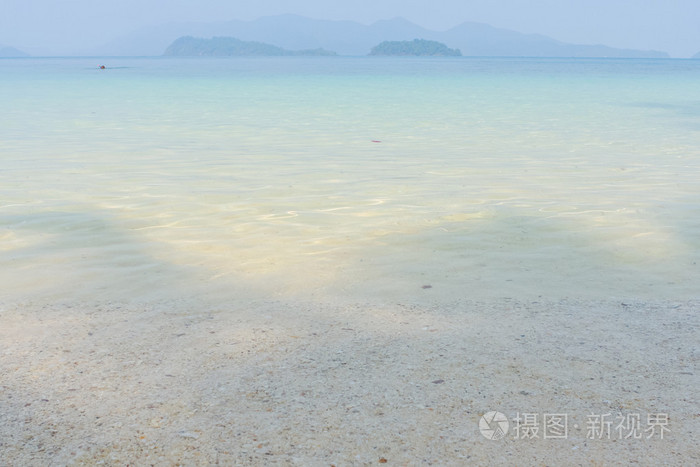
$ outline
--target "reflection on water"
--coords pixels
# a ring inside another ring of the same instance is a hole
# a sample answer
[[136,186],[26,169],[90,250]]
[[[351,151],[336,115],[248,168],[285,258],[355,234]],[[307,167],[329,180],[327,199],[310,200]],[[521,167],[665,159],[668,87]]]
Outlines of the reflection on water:
[[[637,102],[658,102],[672,110],[696,84],[685,74],[615,74],[528,74],[498,73],[498,63],[491,63],[491,74],[455,68],[454,61],[429,75],[406,72],[406,63],[380,73],[313,73],[292,69],[255,80],[222,68],[222,62],[141,62],[107,77],[82,70],[50,76],[30,89],[15,75],[17,92],[7,96],[13,110],[1,118],[0,257],[5,296],[39,299],[46,297],[165,298],[204,292],[221,299],[288,294],[409,299],[431,293],[430,298],[533,296],[649,296],[657,298],[696,295],[700,241],[700,156],[698,132],[688,131],[688,123],[697,124],[699,115],[682,111],[661,116],[658,106],[638,106]],[[192,76],[191,66],[216,66]]]

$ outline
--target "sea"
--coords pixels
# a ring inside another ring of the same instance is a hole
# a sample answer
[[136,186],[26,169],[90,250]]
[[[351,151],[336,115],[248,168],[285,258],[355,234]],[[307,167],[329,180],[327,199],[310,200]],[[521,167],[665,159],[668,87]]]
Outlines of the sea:
[[0,58],[0,302],[41,304],[202,299],[213,305],[268,300],[449,303],[458,300],[519,299],[679,300],[700,297],[700,60],[662,59],[609,59],[338,57],[160,58]]

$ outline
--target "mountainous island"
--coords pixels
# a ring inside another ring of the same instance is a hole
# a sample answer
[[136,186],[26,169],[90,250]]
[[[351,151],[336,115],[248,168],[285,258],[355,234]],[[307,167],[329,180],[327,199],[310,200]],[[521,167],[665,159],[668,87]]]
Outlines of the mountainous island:
[[336,55],[335,52],[328,51],[320,48],[311,50],[290,51],[277,46],[261,42],[253,41],[244,41],[231,37],[215,37],[208,39],[185,36],[177,39],[166,49],[164,55],[169,56],[329,56]]
[[0,57],[7,58],[28,57],[28,54],[18,49],[12,47],[0,45]]
[[462,56],[460,49],[450,49],[444,44],[439,42],[422,39],[415,39],[412,41],[385,41],[372,48],[370,55],[397,56]]
[[700,59],[700,52],[699,52],[692,57],[690,58],[695,59]]
[[543,35],[522,33],[473,22],[466,22],[445,31],[436,31],[427,29],[401,18],[380,21],[367,25],[352,21],[340,21],[320,20],[294,15],[266,16],[252,21],[233,20],[210,23],[171,23],[143,29],[123,37],[93,51],[94,55],[117,56],[149,56],[162,55],[164,50],[177,39],[184,36],[203,37],[235,37],[242,41],[252,41],[266,43],[288,50],[309,50],[322,49],[336,51],[339,55],[362,56],[367,55],[373,47],[384,41],[410,41],[416,38],[441,42],[451,48],[459,49],[464,56],[541,57],[587,57],[664,58],[669,56],[665,52],[619,49],[601,45],[586,45],[565,43]]

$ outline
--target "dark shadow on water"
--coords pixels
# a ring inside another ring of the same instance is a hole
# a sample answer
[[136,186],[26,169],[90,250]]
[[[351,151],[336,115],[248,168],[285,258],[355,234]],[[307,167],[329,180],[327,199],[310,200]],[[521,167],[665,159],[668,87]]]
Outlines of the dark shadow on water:
[[[10,266],[3,269],[4,283],[13,285],[2,290],[6,300],[10,297],[16,300],[53,303],[58,302],[155,301],[199,300],[205,297],[197,297],[197,285],[206,280],[200,268],[168,261],[167,247],[148,240],[115,219],[98,212],[86,211],[53,211],[0,216],[0,228],[10,233],[17,246],[0,252],[0,262]],[[235,281],[240,287],[245,281]]]

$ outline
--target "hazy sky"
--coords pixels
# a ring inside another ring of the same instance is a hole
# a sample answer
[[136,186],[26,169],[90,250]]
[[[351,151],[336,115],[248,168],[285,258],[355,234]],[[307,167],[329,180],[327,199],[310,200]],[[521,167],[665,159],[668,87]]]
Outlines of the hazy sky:
[[66,53],[99,45],[138,28],[170,22],[201,21],[208,22],[236,19],[249,20],[262,16],[291,13],[322,19],[348,19],[368,24],[377,20],[400,16],[430,29],[444,30],[466,21],[481,22],[526,33],[540,33],[565,42],[609,45],[614,47],[663,50],[677,57],[687,57],[700,51],[700,0],[344,0],[340,1],[328,0],[0,0],[0,43],[28,50],[46,50],[55,53]]

